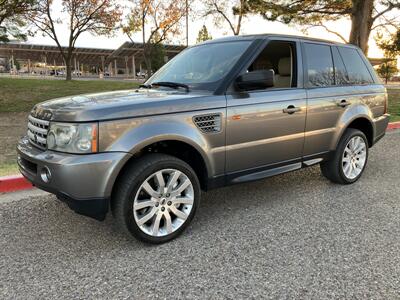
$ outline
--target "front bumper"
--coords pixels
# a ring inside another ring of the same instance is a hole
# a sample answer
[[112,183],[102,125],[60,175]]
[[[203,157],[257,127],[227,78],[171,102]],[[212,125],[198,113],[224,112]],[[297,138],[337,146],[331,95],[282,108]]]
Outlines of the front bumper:
[[[67,203],[69,207],[78,213],[92,217],[100,220],[104,219],[109,209],[109,201],[114,183],[118,174],[125,163],[131,156],[130,154],[121,152],[95,153],[97,154],[82,155],[61,153],[50,151],[43,151],[31,145],[27,137],[23,137],[19,142],[17,146],[19,169],[23,176],[33,184],[39,188],[54,194],[61,200]],[[50,174],[48,182],[42,178],[41,174],[46,168]]]

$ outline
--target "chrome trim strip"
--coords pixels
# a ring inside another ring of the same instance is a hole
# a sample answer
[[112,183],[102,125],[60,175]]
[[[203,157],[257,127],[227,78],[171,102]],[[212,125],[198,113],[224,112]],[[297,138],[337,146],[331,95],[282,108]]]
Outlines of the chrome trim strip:
[[28,123],[28,128],[33,132],[37,132],[42,134],[47,135],[48,131],[47,129],[42,128],[38,127],[31,123]]
[[32,117],[34,116],[29,115],[28,118],[31,122],[39,124],[45,126],[49,126],[50,122],[48,121],[43,120]]

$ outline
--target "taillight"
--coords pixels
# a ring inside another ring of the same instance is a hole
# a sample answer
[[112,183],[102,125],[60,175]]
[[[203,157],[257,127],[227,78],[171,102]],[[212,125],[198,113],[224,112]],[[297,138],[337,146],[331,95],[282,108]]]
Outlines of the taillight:
[[386,90],[385,94],[385,98],[384,109],[384,114],[388,113],[388,94]]

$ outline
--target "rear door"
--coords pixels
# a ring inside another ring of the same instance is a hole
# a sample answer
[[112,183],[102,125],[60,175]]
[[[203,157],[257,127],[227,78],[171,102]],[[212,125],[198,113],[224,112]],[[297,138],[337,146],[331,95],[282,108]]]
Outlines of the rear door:
[[349,103],[351,103],[354,90],[351,86],[337,86],[335,82],[335,65],[339,71],[343,67],[343,63],[339,59],[337,49],[328,44],[308,42],[303,42],[303,55],[305,70],[305,84],[307,88],[307,96],[308,100],[307,109],[307,119],[305,133],[304,155],[304,160],[312,159],[315,156],[321,156],[328,152],[336,130],[337,123]]
[[368,84],[369,85],[373,82],[372,78],[356,49],[352,47],[344,46],[338,46],[320,43],[303,42],[303,55],[305,70],[305,84],[307,88],[307,96],[308,100],[304,150],[304,160],[306,161],[315,157],[320,157],[334,149],[335,134],[341,125],[340,120],[345,111],[353,104],[359,103],[360,100],[370,97]]

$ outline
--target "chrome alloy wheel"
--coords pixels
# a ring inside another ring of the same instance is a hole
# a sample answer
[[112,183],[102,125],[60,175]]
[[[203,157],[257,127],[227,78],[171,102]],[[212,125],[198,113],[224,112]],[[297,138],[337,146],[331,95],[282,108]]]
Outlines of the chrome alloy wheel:
[[361,173],[366,163],[367,153],[367,146],[363,138],[359,136],[355,136],[350,139],[345,148],[342,158],[342,167],[343,173],[348,179],[352,180],[358,177]]
[[181,227],[189,216],[193,207],[194,199],[194,192],[193,185],[189,178],[181,171],[174,169],[163,169],[152,174],[142,183],[137,192],[133,204],[133,212],[135,221],[139,228],[145,233],[151,236],[157,237],[169,235]]

